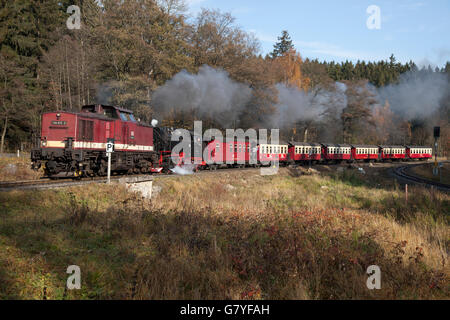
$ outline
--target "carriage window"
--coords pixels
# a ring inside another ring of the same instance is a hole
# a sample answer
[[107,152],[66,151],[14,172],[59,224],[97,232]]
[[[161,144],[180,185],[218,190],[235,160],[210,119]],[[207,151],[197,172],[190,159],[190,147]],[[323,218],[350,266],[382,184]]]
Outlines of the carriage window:
[[78,140],[83,141],[92,141],[93,139],[93,127],[94,123],[93,121],[85,120],[80,120],[78,135]]

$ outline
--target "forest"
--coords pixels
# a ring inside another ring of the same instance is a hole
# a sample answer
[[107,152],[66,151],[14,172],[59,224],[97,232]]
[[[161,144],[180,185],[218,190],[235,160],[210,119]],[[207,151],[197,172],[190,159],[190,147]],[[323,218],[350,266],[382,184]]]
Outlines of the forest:
[[[394,54],[382,61],[328,62],[302,57],[301,48],[295,48],[287,30],[282,30],[272,52],[266,55],[262,54],[260,42],[255,35],[242,29],[231,14],[204,8],[195,16],[190,16],[184,0],[83,0],[0,0],[0,153],[17,150],[29,151],[40,130],[40,118],[43,112],[58,110],[79,111],[83,105],[99,103],[118,105],[133,110],[140,120],[149,123],[154,117],[167,126],[190,128],[194,120],[203,120],[203,128],[280,128],[282,139],[311,142],[433,145],[433,126],[441,126],[441,150],[445,153],[449,151],[450,79],[450,61],[443,67],[417,66],[415,62],[402,63],[397,61]],[[67,8],[74,4],[80,7],[81,29],[67,28]]]

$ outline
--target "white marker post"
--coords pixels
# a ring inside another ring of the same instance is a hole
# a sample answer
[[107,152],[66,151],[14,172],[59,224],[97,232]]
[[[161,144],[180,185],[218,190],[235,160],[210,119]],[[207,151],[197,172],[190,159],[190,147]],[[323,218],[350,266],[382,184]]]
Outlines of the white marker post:
[[111,155],[113,151],[114,153],[114,140],[112,139],[108,139],[108,141],[106,145],[106,151],[108,159],[107,178],[107,183],[110,184],[111,168]]

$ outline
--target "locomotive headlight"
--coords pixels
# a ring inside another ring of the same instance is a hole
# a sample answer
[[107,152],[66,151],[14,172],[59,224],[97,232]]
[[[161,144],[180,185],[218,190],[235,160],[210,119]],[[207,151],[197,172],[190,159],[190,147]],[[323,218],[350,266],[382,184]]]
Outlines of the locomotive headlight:
[[42,141],[42,145],[44,148],[47,144],[47,143],[44,139],[44,141]]

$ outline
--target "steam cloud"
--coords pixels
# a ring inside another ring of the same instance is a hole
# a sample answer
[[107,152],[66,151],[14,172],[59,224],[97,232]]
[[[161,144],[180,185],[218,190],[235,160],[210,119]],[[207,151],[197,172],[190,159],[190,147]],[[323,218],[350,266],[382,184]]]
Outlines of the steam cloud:
[[207,117],[213,118],[217,120],[225,126],[230,125],[237,117],[250,100],[252,95],[251,89],[246,85],[233,81],[225,71],[214,69],[208,66],[202,66],[199,70],[198,74],[192,74],[184,70],[176,75],[163,86],[157,89],[153,96],[153,104],[157,112],[163,115],[173,110],[180,111],[191,112],[200,118]]
[[408,120],[426,118],[430,116],[438,110],[443,99],[450,89],[450,85],[446,74],[423,72],[408,72],[401,75],[398,84],[389,85],[378,89],[379,97],[379,101],[383,102],[388,99],[392,111],[398,115]]
[[[153,104],[160,115],[167,115],[171,110],[188,112],[194,114],[200,119],[206,117],[213,118],[226,127],[230,127],[233,120],[239,120],[240,115],[252,97],[252,89],[231,79],[226,71],[215,69],[205,65],[199,69],[198,74],[192,74],[186,71],[182,71],[176,75],[163,86],[156,90],[153,96]],[[409,120],[431,116],[440,106],[441,101],[449,91],[450,85],[446,74],[422,72],[409,72],[401,75],[398,83],[377,89],[369,84],[369,89],[377,93],[379,105],[387,100],[393,112],[403,118]],[[344,83],[336,82],[332,88],[306,92],[280,84],[275,85],[278,92],[278,101],[275,114],[267,121],[267,126],[282,128],[290,127],[298,121],[322,121],[326,113],[331,111],[338,116],[347,105],[346,87]]]
[[340,111],[345,108],[346,102],[345,92],[346,88],[345,84],[337,82],[335,85],[334,90],[321,90],[313,92],[307,92],[290,87],[287,87],[283,84],[277,84],[278,96],[277,113],[273,119],[272,124],[281,127],[291,127],[295,122],[300,121],[322,120],[324,114],[329,107],[333,106],[336,110]]

